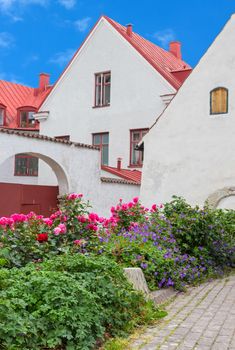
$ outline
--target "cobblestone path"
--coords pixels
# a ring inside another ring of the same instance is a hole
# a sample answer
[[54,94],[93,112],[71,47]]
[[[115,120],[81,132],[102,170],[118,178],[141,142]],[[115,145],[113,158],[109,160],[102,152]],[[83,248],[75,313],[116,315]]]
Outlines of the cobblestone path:
[[187,294],[179,294],[174,301],[167,307],[168,315],[157,325],[146,330],[147,331],[131,344],[130,349],[137,350],[154,350],[161,349],[170,350],[174,349],[181,350],[187,350],[191,349],[198,350],[205,350],[209,349],[216,350],[235,350],[235,276],[231,276],[220,280],[215,280],[191,289]]

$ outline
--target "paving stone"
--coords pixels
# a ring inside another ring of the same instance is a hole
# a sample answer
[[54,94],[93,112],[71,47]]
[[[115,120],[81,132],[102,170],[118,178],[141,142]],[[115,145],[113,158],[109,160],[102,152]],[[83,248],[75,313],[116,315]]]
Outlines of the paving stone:
[[213,344],[211,348],[211,350],[226,350],[230,347],[229,346],[223,343],[217,343],[217,342]]
[[227,350],[235,350],[235,276],[230,276],[229,279],[215,280],[197,287],[192,288],[185,294],[181,293],[177,295],[176,299],[167,307],[168,312],[168,316],[161,321],[158,325],[147,329],[146,333],[141,336],[139,340],[133,343],[130,349],[153,350],[177,350]]

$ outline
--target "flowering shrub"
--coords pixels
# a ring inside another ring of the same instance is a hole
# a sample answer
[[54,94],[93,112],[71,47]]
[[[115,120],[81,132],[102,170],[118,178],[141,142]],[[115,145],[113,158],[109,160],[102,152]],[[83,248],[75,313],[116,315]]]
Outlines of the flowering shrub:
[[213,273],[221,273],[224,268],[234,266],[234,251],[235,211],[212,210],[207,207],[201,209],[197,207],[193,208],[180,198],[173,198],[172,202],[159,206],[155,204],[150,208],[143,207],[137,197],[130,202],[125,204],[121,199],[117,205],[111,208],[111,218],[102,218],[95,213],[89,212],[90,204],[83,201],[82,194],[73,194],[63,197],[60,209],[47,218],[30,213],[28,215],[14,214],[9,218],[0,217],[0,264],[9,267],[15,266],[20,267],[31,261],[37,262],[55,255],[64,254],[69,252],[82,254],[91,253],[107,255],[110,259],[114,259],[123,266],[140,266],[143,270],[151,288],[170,286],[180,288],[184,285],[198,280]]
[[172,224],[172,231],[180,247],[182,252],[199,256],[203,254],[203,252],[210,255],[213,260],[219,265],[234,265],[235,261],[235,252],[234,248],[235,236],[235,210],[220,210],[222,209],[213,210],[206,206],[204,208],[192,207],[181,198],[174,197],[172,202],[166,204],[164,210],[164,214]]
[[172,227],[171,222],[161,215],[155,213],[149,216],[147,224],[135,224],[130,230],[121,230],[118,234],[104,235],[99,237],[100,244],[96,246],[96,253],[105,255],[116,260],[120,264],[125,267],[132,266],[138,266],[142,268],[149,285],[151,289],[173,286],[181,290],[185,284],[192,283],[200,279],[205,275],[211,274],[213,270],[213,262],[201,254],[198,258],[182,253],[180,247],[177,243],[172,232]]

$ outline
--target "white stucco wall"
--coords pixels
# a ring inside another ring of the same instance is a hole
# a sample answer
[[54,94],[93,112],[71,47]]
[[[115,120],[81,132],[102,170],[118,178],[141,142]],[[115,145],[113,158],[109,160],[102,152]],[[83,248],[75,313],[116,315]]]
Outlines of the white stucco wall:
[[[116,166],[117,157],[123,157],[123,167],[128,167],[130,158],[130,129],[138,129],[150,127],[156,117],[165,107],[160,95],[176,92],[174,88],[116,31],[106,20],[102,19],[79,53],[42,106],[40,111],[50,111],[49,118],[41,122],[40,129],[41,134],[53,136],[66,135],[71,135],[71,140],[92,144],[92,133],[109,132],[109,165]],[[94,73],[111,70],[111,102],[109,107],[99,108],[94,108]]]
[[16,152],[23,153],[27,153],[39,157],[42,161],[46,162],[48,167],[53,171],[57,178],[60,194],[75,192],[84,194],[84,199],[90,201],[94,210],[100,215],[109,215],[110,207],[116,203],[121,198],[126,201],[131,199],[139,194],[139,186],[134,185],[101,183],[101,172],[99,164],[100,160],[100,154],[99,150],[81,147],[77,147],[71,145],[26,137],[0,132],[0,170],[4,166],[5,162],[9,162],[9,159],[13,159]]
[[131,185],[115,183],[102,183],[101,186],[102,198],[101,198],[99,206],[95,207],[94,208],[98,214],[108,217],[111,215],[110,210],[110,208],[118,203],[119,203],[119,199],[123,199],[123,202],[127,202],[131,201],[134,197],[139,197],[140,190],[140,186],[136,185]]
[[50,167],[43,161],[39,159],[39,163],[38,178],[38,185],[47,185],[56,186],[57,184],[57,179],[54,173]]
[[[160,119],[145,138],[145,158],[141,191],[141,197],[145,204],[149,205],[153,202],[164,202],[170,200],[172,195],[184,196],[189,203],[202,205],[209,195],[219,189],[235,185],[235,81],[234,77],[235,71],[235,52],[233,43],[235,39],[235,17],[233,16],[227,25],[208,50],[192,73],[180,89],[177,94]],[[210,115],[210,91],[217,87],[226,87],[229,91],[229,97],[228,114],[218,115]]]

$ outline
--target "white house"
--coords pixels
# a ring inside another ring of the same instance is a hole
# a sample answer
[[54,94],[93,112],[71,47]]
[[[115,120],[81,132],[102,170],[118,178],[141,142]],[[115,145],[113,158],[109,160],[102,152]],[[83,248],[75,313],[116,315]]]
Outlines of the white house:
[[[117,167],[117,158],[122,158],[121,168],[134,169],[141,168],[143,163],[143,151],[136,151],[135,147],[146,133],[156,118],[164,109],[191,71],[191,67],[181,60],[181,48],[179,42],[170,43],[170,52],[166,51],[133,32],[132,25],[123,26],[103,15],[98,21],[88,36],[58,80],[40,107],[36,117],[40,122],[40,133],[45,135],[67,137],[71,140],[95,145],[101,148],[101,162],[104,171],[118,176],[123,174],[113,173]],[[133,176],[130,170],[128,175]]]
[[[53,86],[49,86],[49,76],[44,73],[40,75],[39,87],[35,89],[7,82],[0,82],[0,128],[13,128],[25,132],[38,132],[43,135],[96,146],[100,149],[100,162],[96,172],[90,172],[90,177],[79,178],[76,183],[90,183],[92,178],[99,179],[100,185],[93,189],[94,193],[89,193],[88,199],[93,199],[97,193],[100,203],[94,199],[97,208],[101,208],[100,213],[104,213],[113,203],[121,197],[126,200],[139,194],[143,161],[143,151],[135,148],[148,131],[157,116],[163,111],[182,84],[191,72],[191,67],[184,62],[181,57],[181,43],[172,41],[168,52],[133,32],[132,25],[123,26],[103,15],[98,21],[67,67]],[[42,161],[43,157],[38,162],[33,153],[37,155],[37,150],[29,152],[26,147],[24,152],[5,160],[0,166],[0,183],[9,183],[43,185],[58,185],[57,179],[50,167]],[[79,169],[75,169],[74,173],[80,176]],[[92,162],[92,158],[87,157],[86,162]],[[64,155],[64,165],[68,162]],[[12,148],[17,150],[17,144]],[[14,143],[16,138],[11,138]],[[81,186],[76,190],[80,191]]]
[[159,116],[149,132],[144,138],[145,158],[141,191],[141,197],[145,205],[155,202],[165,202],[170,200],[173,194],[184,197],[189,203],[203,205],[206,200],[214,207],[235,207],[235,78],[235,49],[233,44],[235,40],[235,15],[233,15],[224,28],[212,44],[162,115]]

